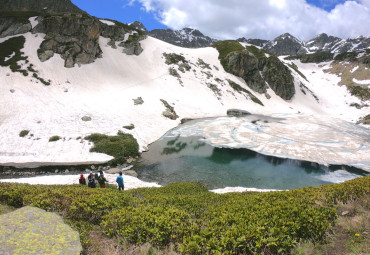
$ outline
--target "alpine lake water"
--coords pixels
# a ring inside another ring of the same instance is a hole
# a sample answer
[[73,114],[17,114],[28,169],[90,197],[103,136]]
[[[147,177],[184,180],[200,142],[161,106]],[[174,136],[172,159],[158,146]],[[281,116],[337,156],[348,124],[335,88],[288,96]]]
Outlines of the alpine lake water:
[[139,179],[150,182],[156,182],[161,185],[165,185],[176,182],[187,182],[187,181],[203,183],[208,189],[221,189],[227,187],[240,187],[262,189],[271,189],[282,190],[293,189],[310,186],[317,186],[325,184],[336,183],[367,175],[368,172],[354,167],[341,165],[333,166],[325,166],[310,162],[263,155],[248,149],[239,149],[215,147],[203,141],[202,136],[171,136],[166,135],[149,146],[149,151],[142,153],[142,160],[137,171]]

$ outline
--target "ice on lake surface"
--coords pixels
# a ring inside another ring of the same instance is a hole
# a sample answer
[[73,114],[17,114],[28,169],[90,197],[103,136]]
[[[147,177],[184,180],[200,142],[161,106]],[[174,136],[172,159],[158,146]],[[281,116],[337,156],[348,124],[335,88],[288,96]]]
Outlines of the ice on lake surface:
[[[262,189],[291,189],[306,186],[315,186],[323,184],[341,182],[365,175],[370,171],[370,146],[369,142],[370,130],[360,126],[336,119],[320,119],[313,116],[289,115],[277,115],[271,116],[251,115],[242,118],[228,117],[213,118],[191,121],[170,131],[159,140],[151,145],[148,152],[143,154],[143,162],[144,166],[139,172],[139,178],[150,181],[156,181],[162,184],[183,181],[198,181],[206,184],[208,188],[243,187],[250,187]],[[335,171],[329,170],[328,165],[335,165]],[[353,166],[355,167],[345,167],[341,165]]]

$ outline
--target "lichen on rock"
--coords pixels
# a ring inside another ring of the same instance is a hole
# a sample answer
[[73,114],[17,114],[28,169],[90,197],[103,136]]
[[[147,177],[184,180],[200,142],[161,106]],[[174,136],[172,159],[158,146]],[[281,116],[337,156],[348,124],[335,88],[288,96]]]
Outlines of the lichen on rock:
[[74,230],[69,226],[64,223],[62,217],[54,213],[47,212],[38,208],[26,206],[13,212],[1,215],[0,216],[0,254],[80,254],[82,248],[78,232]]

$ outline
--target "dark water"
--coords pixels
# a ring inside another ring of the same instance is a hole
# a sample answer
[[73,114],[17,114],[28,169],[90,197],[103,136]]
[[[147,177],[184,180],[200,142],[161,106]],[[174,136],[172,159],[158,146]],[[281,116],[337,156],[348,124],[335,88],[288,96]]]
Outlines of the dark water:
[[275,157],[265,156],[246,149],[217,148],[200,141],[199,137],[180,137],[172,138],[164,137],[149,146],[149,151],[142,154],[143,159],[141,163],[141,168],[137,171],[140,179],[165,185],[173,182],[194,181],[200,182],[206,185],[208,189],[222,188],[227,187],[245,187],[263,189],[292,189],[307,186],[316,186],[346,180],[365,175],[365,172],[357,169],[349,168],[345,171],[333,171],[328,168],[314,163],[285,159],[280,159]]

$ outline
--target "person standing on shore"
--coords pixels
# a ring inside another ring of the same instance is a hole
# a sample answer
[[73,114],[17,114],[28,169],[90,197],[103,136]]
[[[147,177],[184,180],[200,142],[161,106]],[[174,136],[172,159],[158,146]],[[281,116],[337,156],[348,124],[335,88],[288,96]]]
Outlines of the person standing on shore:
[[88,187],[92,188],[96,188],[95,177],[94,179],[94,175],[90,170],[90,173],[88,177]]
[[117,177],[116,181],[118,184],[118,189],[120,190],[124,190],[124,181],[122,176],[122,172],[120,172],[118,177]]
[[82,185],[86,185],[86,181],[82,173],[80,176],[79,183]]
[[103,171],[100,171],[100,175],[98,181],[101,188],[105,188],[106,186],[106,184],[105,184],[107,181],[105,177],[104,178],[104,174]]

